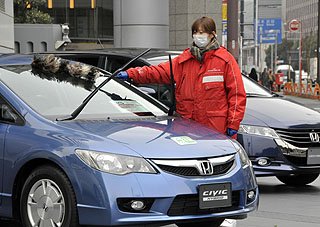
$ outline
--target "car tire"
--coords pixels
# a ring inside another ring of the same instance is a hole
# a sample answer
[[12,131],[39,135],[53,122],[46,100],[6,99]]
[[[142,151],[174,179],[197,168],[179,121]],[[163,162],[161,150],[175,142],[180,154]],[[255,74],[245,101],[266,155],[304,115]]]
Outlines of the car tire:
[[201,222],[184,223],[177,223],[175,224],[179,227],[217,227],[221,226],[222,222],[223,224],[224,219],[216,219],[216,220]]
[[295,175],[281,176],[276,176],[278,180],[280,180],[282,183],[293,186],[303,186],[311,183],[317,179],[319,175],[318,173],[314,174],[299,174]]
[[70,182],[65,174],[58,168],[51,166],[42,166],[35,169],[26,180],[21,192],[20,203],[20,208],[21,220],[24,227],[39,226],[54,227],[52,226],[71,227],[79,227],[75,195]]

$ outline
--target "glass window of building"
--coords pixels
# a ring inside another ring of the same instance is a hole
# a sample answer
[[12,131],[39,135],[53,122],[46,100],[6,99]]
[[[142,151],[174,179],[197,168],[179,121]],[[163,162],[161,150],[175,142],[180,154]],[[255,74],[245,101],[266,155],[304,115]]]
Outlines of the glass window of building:
[[48,8],[46,4],[42,10],[50,14],[53,19],[53,23],[57,24],[61,24],[68,23],[70,28],[69,38],[74,42],[78,40],[81,41],[97,41],[98,38],[101,41],[108,41],[113,40],[113,0],[55,0],[51,0],[50,3],[52,8]]

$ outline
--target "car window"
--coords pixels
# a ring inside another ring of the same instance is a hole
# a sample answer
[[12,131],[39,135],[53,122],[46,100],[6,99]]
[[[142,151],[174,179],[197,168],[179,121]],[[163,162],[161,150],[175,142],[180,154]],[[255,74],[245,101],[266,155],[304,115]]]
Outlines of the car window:
[[23,121],[14,109],[0,96],[0,122],[2,123],[17,124],[21,124]]
[[104,56],[94,55],[78,54],[80,55],[75,54],[67,55],[64,54],[59,57],[70,60],[84,63],[90,65],[94,66],[99,67],[103,66],[105,61],[105,57]]
[[[6,85],[32,108],[43,116],[66,116],[71,114],[82,102],[96,86],[106,79],[105,77],[98,78],[94,84],[83,80],[79,81],[72,79],[69,81],[59,81],[53,78],[46,78],[35,75],[31,72],[30,67],[20,69],[11,67],[4,69],[0,67],[0,78]],[[158,116],[166,114],[160,108],[148,101],[133,91],[116,81],[112,80],[97,93],[80,114],[78,118],[113,118],[145,116],[155,115]]]
[[[132,59],[128,57],[114,56],[108,56],[106,62],[105,70],[112,73],[114,72],[125,65],[125,64],[131,60]],[[132,67],[141,67],[146,65],[146,64],[138,60],[132,62],[128,67],[123,70],[125,70]]]

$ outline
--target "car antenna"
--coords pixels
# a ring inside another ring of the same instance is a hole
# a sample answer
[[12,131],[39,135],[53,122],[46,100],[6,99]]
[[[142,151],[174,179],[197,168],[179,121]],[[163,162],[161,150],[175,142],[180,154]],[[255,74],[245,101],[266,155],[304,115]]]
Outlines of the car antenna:
[[173,70],[171,54],[169,54],[170,73],[171,85],[170,83],[171,97],[172,103],[170,107],[168,112],[168,116],[173,116],[173,114],[175,111],[176,104],[175,101],[175,84]]
[[81,112],[84,108],[95,95],[100,89],[118,74],[119,72],[124,70],[128,65],[150,51],[151,49],[152,48],[148,48],[148,49],[144,51],[132,59],[120,68],[118,69],[111,75],[98,86],[89,94],[77,108],[73,111],[69,117],[61,119],[57,119],[57,121],[61,121],[72,120],[76,118]]

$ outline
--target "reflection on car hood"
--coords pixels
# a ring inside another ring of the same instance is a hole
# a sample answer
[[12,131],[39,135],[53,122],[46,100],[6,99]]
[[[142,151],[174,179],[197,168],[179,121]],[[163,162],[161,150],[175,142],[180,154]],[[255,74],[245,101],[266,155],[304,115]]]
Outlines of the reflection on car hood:
[[284,99],[282,98],[272,98],[248,98],[245,117],[241,124],[246,124],[264,126],[268,126],[274,128],[320,128],[320,113],[314,110]]
[[[82,131],[115,141],[132,150],[146,158],[162,159],[171,158],[186,158],[209,157],[220,156],[235,153],[235,149],[231,141],[226,136],[191,121],[178,118],[177,119],[163,120],[141,120],[137,121],[131,120],[113,121],[81,120],[66,122],[58,122],[59,125],[70,128]],[[180,145],[173,140],[176,138],[180,138],[183,136],[188,136],[194,144]],[[112,148],[108,147],[108,144],[105,144],[103,150],[112,152]]]

